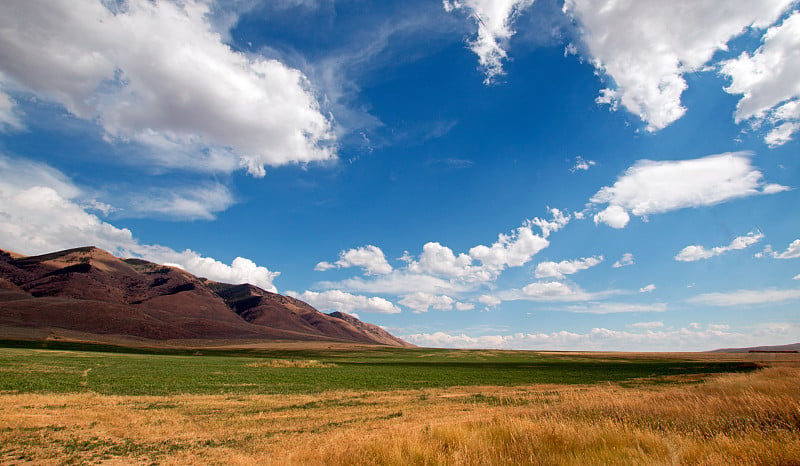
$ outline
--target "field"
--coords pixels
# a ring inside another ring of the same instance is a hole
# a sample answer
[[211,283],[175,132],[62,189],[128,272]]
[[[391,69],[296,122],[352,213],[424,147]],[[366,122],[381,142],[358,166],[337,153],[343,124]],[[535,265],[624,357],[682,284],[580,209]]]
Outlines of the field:
[[163,464],[553,464],[800,464],[800,357],[795,354],[701,354],[557,353],[374,348],[358,346],[302,347],[204,348],[200,350],[142,349],[135,353],[115,347],[50,342],[47,348],[11,347],[8,341],[0,353],[0,464],[55,464],[108,463]]

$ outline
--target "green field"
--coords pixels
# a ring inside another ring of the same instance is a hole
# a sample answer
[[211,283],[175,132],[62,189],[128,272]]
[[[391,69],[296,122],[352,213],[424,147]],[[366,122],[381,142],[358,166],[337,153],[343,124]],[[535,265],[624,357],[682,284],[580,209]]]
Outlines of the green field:
[[607,382],[626,383],[644,380],[654,384],[671,376],[698,376],[730,372],[743,372],[755,369],[756,365],[742,362],[694,361],[679,358],[610,356],[598,357],[560,353],[381,348],[356,350],[310,350],[300,351],[278,350],[203,350],[202,355],[192,354],[190,350],[127,353],[118,348],[68,344],[50,344],[48,349],[24,348],[0,348],[0,393],[61,393],[92,392],[111,395],[239,394],[274,394],[317,393],[333,390],[384,390],[438,388],[454,386],[512,386],[538,384],[594,384]]
[[796,354],[652,353],[573,353],[415,349],[317,344],[275,344],[257,349],[183,348],[136,348],[60,341],[30,342],[0,341],[0,464],[91,464],[108,461],[123,464],[235,464],[359,465],[655,464],[800,464],[800,358]]

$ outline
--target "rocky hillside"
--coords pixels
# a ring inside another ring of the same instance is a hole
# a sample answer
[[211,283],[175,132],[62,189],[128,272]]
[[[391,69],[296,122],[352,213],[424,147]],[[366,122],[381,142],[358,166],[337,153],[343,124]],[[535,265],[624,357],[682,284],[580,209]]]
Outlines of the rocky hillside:
[[165,266],[138,259],[121,259],[96,247],[85,247],[28,257],[0,250],[0,331],[12,329],[61,329],[92,335],[115,335],[156,340],[205,339],[254,339],[347,342],[401,346],[409,346],[376,326],[364,323],[354,317],[336,312],[328,315],[297,299],[268,292],[249,284],[235,285],[213,282],[190,274],[178,268]]

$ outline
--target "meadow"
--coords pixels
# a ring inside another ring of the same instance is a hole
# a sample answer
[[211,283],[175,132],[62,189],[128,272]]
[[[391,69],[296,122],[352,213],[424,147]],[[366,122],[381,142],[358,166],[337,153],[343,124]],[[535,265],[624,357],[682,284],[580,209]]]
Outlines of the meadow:
[[119,348],[63,343],[44,348],[0,348],[0,464],[73,464],[109,462],[143,464],[718,464],[800,464],[800,358],[796,355],[700,354],[557,353],[341,347],[295,348],[205,348],[198,350],[151,349],[132,352]]

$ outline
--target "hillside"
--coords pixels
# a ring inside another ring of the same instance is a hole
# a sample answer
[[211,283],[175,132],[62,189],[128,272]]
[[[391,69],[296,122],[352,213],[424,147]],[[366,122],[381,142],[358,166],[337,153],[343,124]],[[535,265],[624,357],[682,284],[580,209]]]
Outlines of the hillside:
[[718,349],[711,352],[741,353],[754,352],[800,352],[800,343],[796,343],[787,345],[771,346],[747,347],[745,348],[732,348]]
[[138,259],[121,259],[96,247],[85,247],[28,257],[0,250],[0,334],[17,334],[22,330],[36,329],[51,332],[66,331],[89,335],[113,335],[151,340],[237,339],[260,340],[349,342],[398,346],[410,346],[376,326],[364,323],[354,317],[339,313],[328,315],[297,299],[268,292],[249,284],[235,285],[213,282],[190,274],[178,268],[165,266]]

